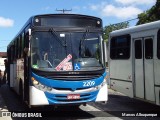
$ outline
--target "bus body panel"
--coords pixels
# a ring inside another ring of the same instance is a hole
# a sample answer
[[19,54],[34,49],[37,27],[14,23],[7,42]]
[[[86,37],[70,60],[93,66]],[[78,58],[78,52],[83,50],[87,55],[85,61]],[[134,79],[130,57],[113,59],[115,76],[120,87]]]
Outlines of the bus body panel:
[[30,102],[29,100],[30,105],[49,105],[49,103],[46,97],[44,92],[40,90],[39,90],[33,86],[30,86]]
[[13,89],[14,85],[14,80],[12,79],[16,78],[14,76],[15,72],[13,72],[14,70],[14,64],[10,64],[10,87],[12,87]]
[[98,102],[107,102],[108,100],[108,87],[106,83],[98,92],[97,96],[95,101]]
[[133,97],[133,89],[132,82],[128,81],[122,81],[111,79],[111,89],[113,89],[122,93],[130,97]]
[[131,97],[133,97],[133,93],[132,80],[133,76],[132,78],[132,61],[128,60],[113,60],[109,62],[111,63],[110,64],[109,68],[110,72],[111,88],[121,92],[130,96]]
[[13,79],[13,89],[18,95],[19,93],[19,89],[18,82],[19,82],[17,78],[17,66],[16,62],[14,62],[12,67],[14,68],[10,70],[12,70],[11,73],[13,73],[12,77],[13,77],[12,81]]
[[[110,78],[122,80],[131,81],[132,77],[132,61],[130,60],[122,60],[124,61],[120,60],[113,60],[111,61],[110,62]],[[124,70],[121,70],[122,69]]]
[[22,94],[22,99],[24,99],[24,93],[25,95],[24,90],[24,59],[22,58],[20,59],[18,59],[17,62],[17,68],[16,66],[17,70],[17,79],[18,83],[17,81],[17,86],[20,86],[18,88],[18,92],[17,92],[19,95]]
[[154,67],[155,81],[155,85],[160,85],[160,60],[159,59],[155,59],[154,62]]

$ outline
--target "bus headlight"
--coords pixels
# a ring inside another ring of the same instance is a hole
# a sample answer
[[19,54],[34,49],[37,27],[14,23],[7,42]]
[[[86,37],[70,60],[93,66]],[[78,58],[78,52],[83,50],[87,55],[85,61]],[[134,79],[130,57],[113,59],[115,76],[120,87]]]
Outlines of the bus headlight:
[[33,77],[31,78],[33,85],[38,85],[40,83]]
[[45,91],[52,91],[52,88],[44,85],[40,83],[39,84],[39,85],[34,86],[40,90]]
[[52,91],[52,88],[44,85],[39,82],[33,77],[31,79],[34,86],[38,89],[44,91]]
[[105,78],[104,80],[100,85],[96,86],[95,87],[96,90],[98,90],[104,86],[106,83],[107,85],[107,80]]

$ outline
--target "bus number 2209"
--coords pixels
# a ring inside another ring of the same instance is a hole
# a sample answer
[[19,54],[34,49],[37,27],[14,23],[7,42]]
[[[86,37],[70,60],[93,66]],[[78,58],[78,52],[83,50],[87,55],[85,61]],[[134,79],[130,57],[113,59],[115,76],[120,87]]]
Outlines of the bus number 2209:
[[83,82],[83,87],[87,87],[94,86],[95,85],[95,81],[85,81],[87,82]]

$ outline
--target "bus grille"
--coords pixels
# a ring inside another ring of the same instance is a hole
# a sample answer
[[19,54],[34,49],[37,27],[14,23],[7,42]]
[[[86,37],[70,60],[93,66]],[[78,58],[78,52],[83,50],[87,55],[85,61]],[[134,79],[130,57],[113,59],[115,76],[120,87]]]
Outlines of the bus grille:
[[58,76],[42,76],[49,79],[60,80],[70,80],[74,81],[81,80],[89,80],[98,78],[102,75],[93,75],[79,76],[69,76],[71,75],[64,76],[60,76],[56,75]]
[[97,95],[98,91],[96,91],[92,92],[84,93],[80,94],[80,98],[78,99],[67,99],[67,94],[63,94],[62,96],[62,94],[58,94],[54,95],[50,93],[45,93],[47,97],[51,104],[53,103],[54,105],[56,103],[61,104],[70,103],[74,103],[75,102],[76,103],[87,102],[95,100],[95,99]]

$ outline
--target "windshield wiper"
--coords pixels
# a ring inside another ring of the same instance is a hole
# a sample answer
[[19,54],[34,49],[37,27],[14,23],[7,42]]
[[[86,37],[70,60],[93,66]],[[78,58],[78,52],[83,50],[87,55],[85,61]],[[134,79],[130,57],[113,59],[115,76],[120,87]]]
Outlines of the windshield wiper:
[[66,41],[65,43],[66,44],[64,44],[57,34],[55,30],[52,28],[49,30],[56,39],[62,46],[67,47]]
[[83,44],[89,32],[89,29],[86,29],[85,33],[84,33],[82,38],[80,40],[81,44]]
[[[82,51],[83,49],[84,50],[84,46],[85,48],[84,43],[84,42],[89,32],[89,29],[86,29],[86,30],[81,39],[80,38],[79,50],[79,54],[82,58],[82,53],[83,55]],[[83,51],[83,52],[84,52],[84,51]]]

